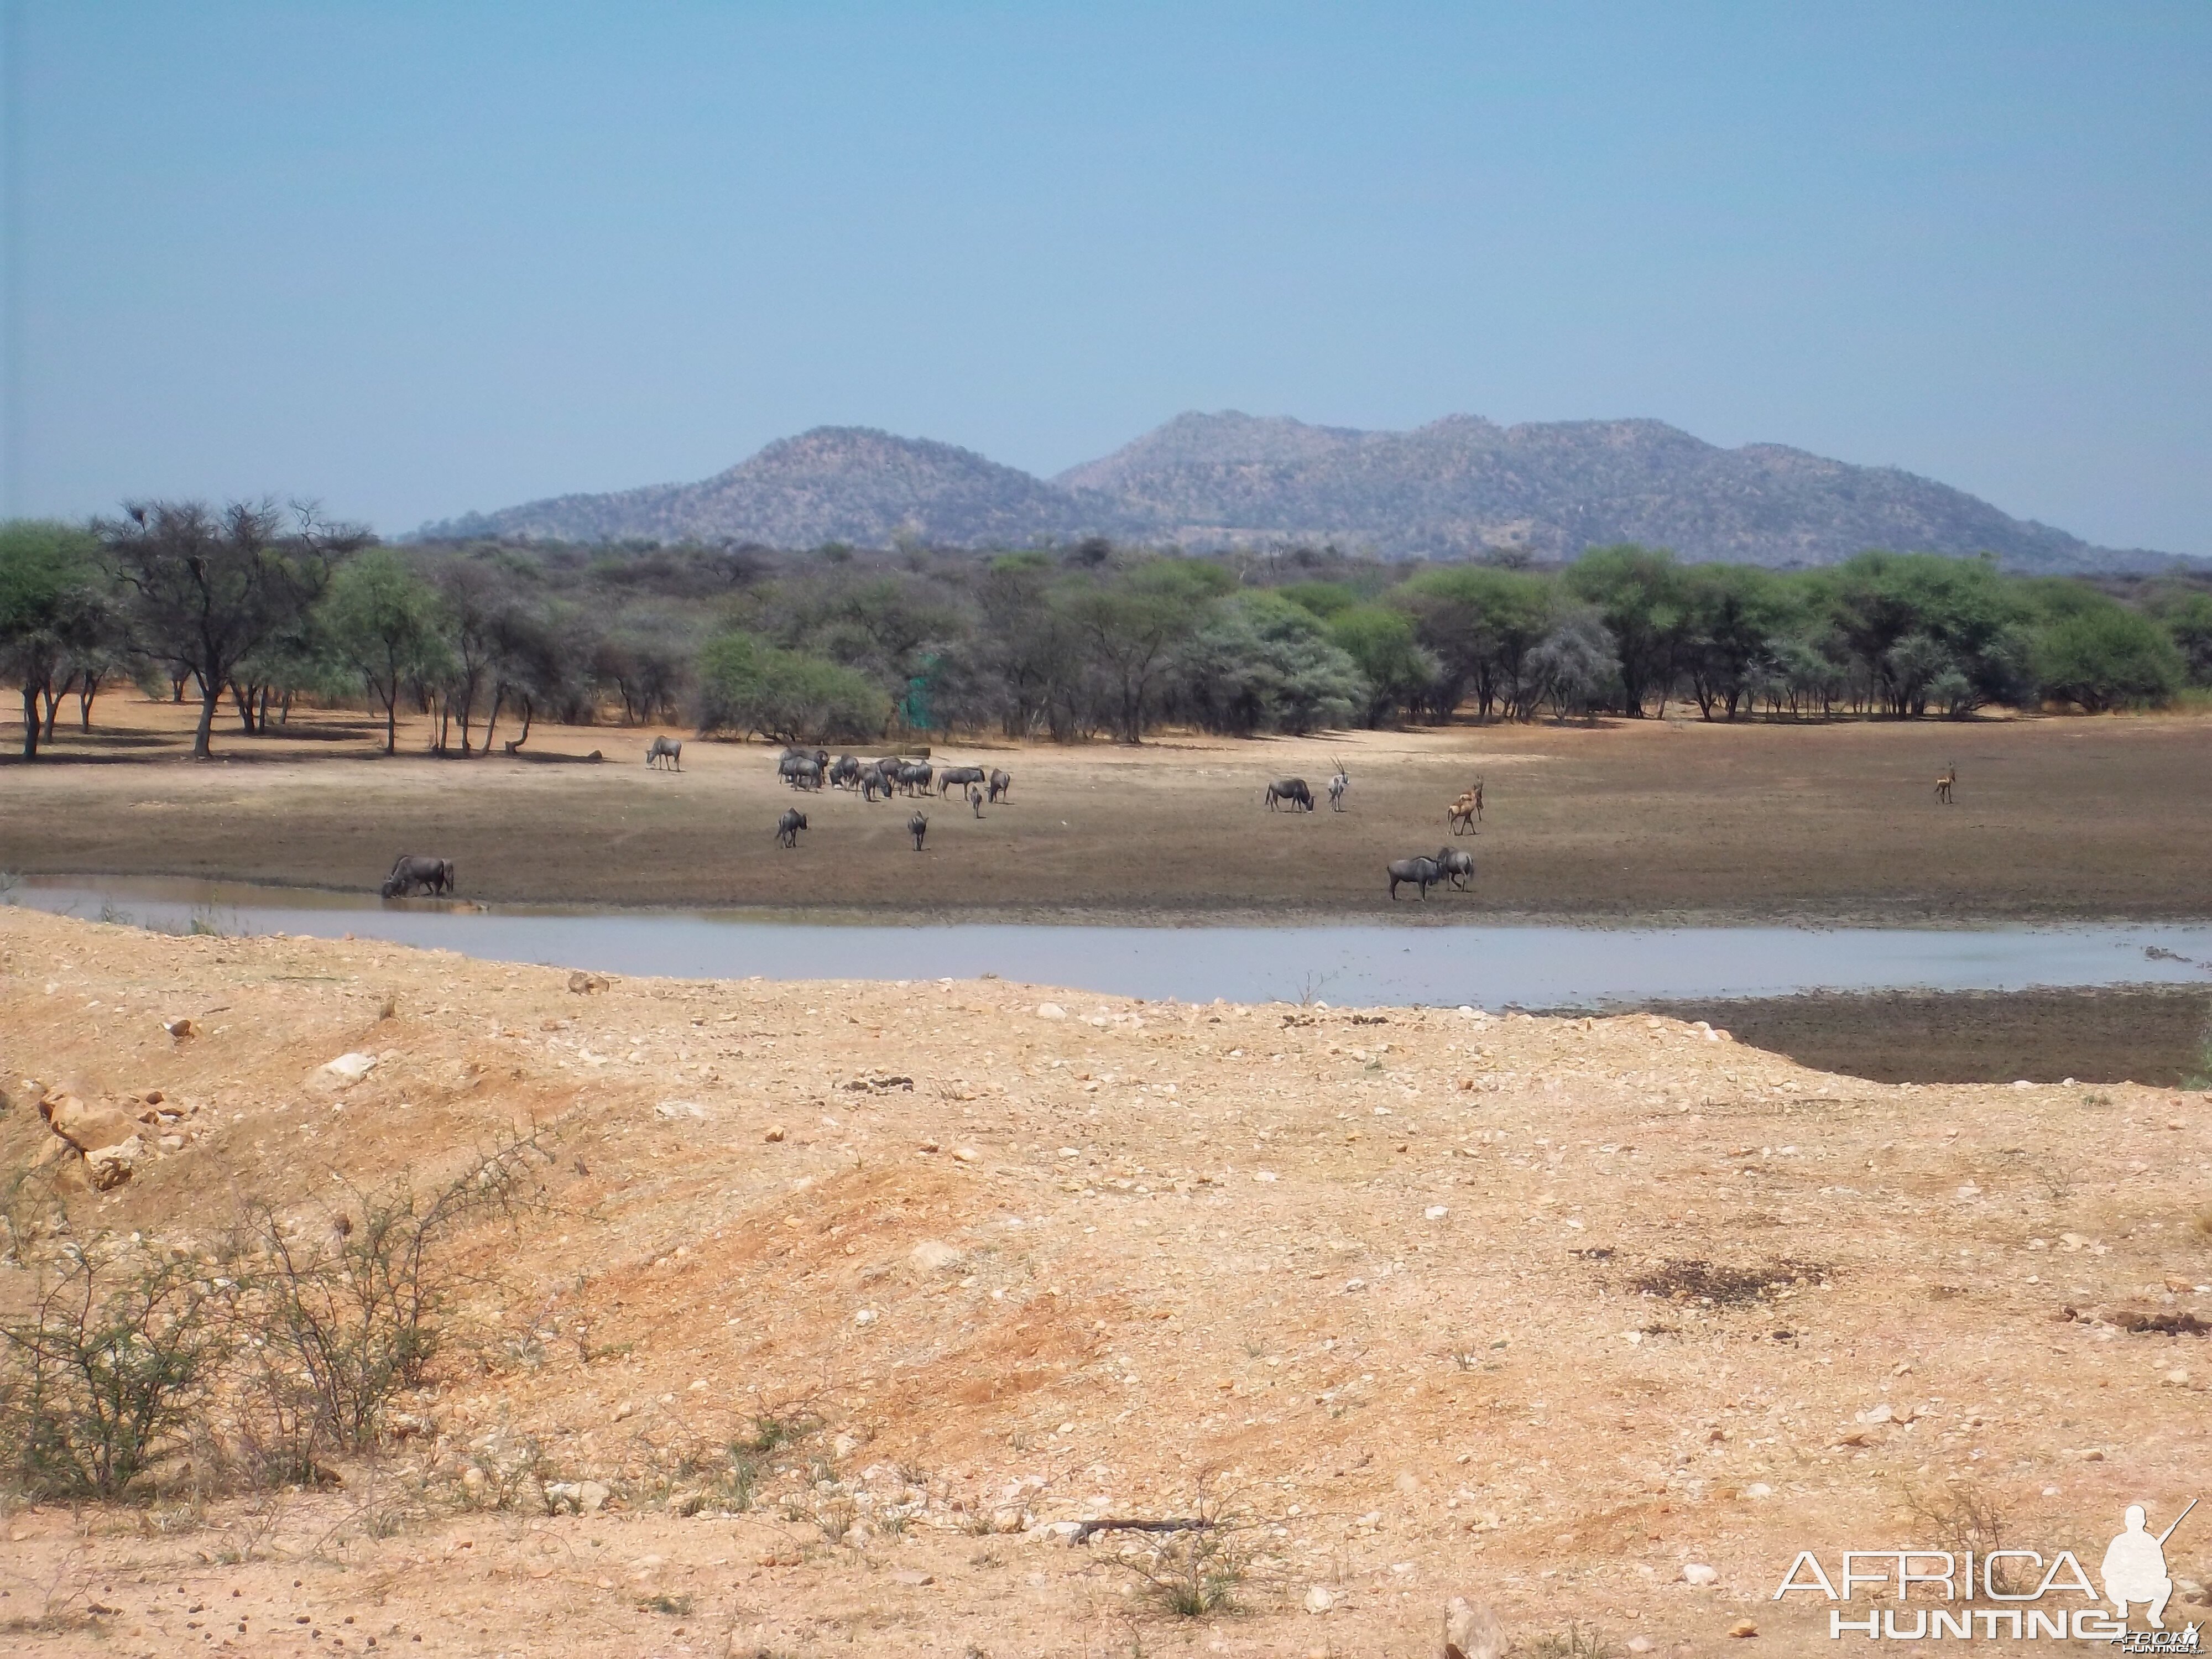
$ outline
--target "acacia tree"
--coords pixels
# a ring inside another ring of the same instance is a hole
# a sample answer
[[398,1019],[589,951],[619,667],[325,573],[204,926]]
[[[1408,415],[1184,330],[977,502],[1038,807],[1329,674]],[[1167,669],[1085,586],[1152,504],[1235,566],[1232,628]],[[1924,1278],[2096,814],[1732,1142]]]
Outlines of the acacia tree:
[[320,618],[331,648],[357,672],[386,714],[386,755],[396,751],[396,700],[410,682],[423,682],[445,671],[450,660],[442,641],[437,595],[394,554],[380,548],[357,558],[335,574],[320,609]]
[[195,758],[208,759],[218,700],[240,665],[265,644],[295,628],[319,597],[333,568],[371,539],[365,531],[325,522],[312,507],[295,504],[289,524],[272,502],[232,501],[219,514],[201,502],[130,502],[123,520],[95,521],[94,528],[125,596],[127,625],[137,651],[198,684],[202,707],[192,750]]
[[24,730],[21,752],[26,760],[36,759],[43,731],[50,740],[54,714],[80,659],[88,659],[102,644],[105,617],[92,558],[98,544],[88,533],[63,523],[20,520],[0,527],[0,669],[17,682],[22,699]]

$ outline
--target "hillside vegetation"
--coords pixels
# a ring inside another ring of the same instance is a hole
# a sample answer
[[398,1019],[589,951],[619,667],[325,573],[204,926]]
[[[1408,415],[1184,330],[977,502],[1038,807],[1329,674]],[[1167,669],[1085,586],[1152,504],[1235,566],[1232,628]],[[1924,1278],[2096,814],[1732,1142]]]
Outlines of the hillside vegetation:
[[1182,415],[1110,455],[1043,481],[955,447],[856,428],[822,428],[775,444],[705,482],[552,498],[424,527],[426,539],[483,537],[581,542],[629,538],[805,547],[832,541],[883,548],[899,542],[998,549],[1094,534],[1199,550],[1311,544],[1385,558],[1462,558],[1502,550],[1556,562],[1595,546],[1630,540],[1674,548],[1686,557],[1788,567],[1833,563],[1871,546],[1994,555],[2010,568],[2041,573],[2157,569],[2175,562],[2166,554],[2100,548],[2049,526],[2017,519],[1965,492],[1893,467],[1858,466],[1771,443],[1723,450],[1656,420],[1499,424],[1455,415],[1410,432],[1362,431],[1228,413]]

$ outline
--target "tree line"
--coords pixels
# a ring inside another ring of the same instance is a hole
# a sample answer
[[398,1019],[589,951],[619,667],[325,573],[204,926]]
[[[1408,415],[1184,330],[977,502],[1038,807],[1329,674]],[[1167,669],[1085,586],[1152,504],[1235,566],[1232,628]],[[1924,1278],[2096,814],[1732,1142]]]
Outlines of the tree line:
[[1134,741],[1170,725],[1236,736],[1399,723],[1662,715],[1679,702],[1706,720],[1965,717],[1986,706],[2100,711],[2160,707],[2212,682],[2212,586],[2181,577],[2132,582],[2013,576],[1989,559],[1875,551],[1817,570],[1691,563],[1639,545],[1595,548],[1566,566],[1384,564],[1320,550],[1187,557],[1102,542],[988,554],[945,551],[455,544],[393,547],[305,508],[151,501],[84,525],[20,520],[0,526],[0,673],[21,692],[26,755],[34,757],[70,698],[87,729],[99,690],[119,678],[199,707],[194,753],[207,755],[226,703],[247,735],[284,724],[296,700],[368,706],[381,717],[390,751],[403,714],[428,717],[434,750],[483,754],[503,728],[526,742],[533,720],[675,723],[784,741],[867,743],[906,731]]

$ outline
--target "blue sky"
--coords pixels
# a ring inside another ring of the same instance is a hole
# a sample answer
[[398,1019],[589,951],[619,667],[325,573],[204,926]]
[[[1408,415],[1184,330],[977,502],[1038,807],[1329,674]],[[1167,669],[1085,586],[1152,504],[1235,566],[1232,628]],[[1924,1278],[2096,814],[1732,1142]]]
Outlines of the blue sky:
[[1765,440],[1932,475],[2101,543],[2212,552],[2212,4],[1709,5],[275,5],[14,0],[8,59],[6,511],[79,514],[144,494],[310,495],[386,531],[547,494],[702,477],[809,425],[852,422],[947,440],[1044,474],[1102,453],[1182,410],[1230,408],[1360,427],[1407,427],[1460,410],[1509,421],[1650,415],[1725,445]]

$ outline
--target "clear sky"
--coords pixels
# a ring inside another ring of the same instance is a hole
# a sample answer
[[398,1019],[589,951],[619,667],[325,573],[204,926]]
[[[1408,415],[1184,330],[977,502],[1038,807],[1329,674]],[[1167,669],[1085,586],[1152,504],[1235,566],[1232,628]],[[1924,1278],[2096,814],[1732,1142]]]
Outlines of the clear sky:
[[273,4],[14,0],[7,37],[5,511],[83,514],[131,495],[297,494],[387,531],[544,495],[702,477],[810,425],[853,422],[949,441],[1043,474],[1101,454],[1184,409],[1233,409],[1360,427],[1410,427],[1453,411],[1519,421],[1650,415],[1726,445],[1766,440],[1934,476],[2101,543],[2212,554],[2212,3],[2080,3],[1249,4]]

